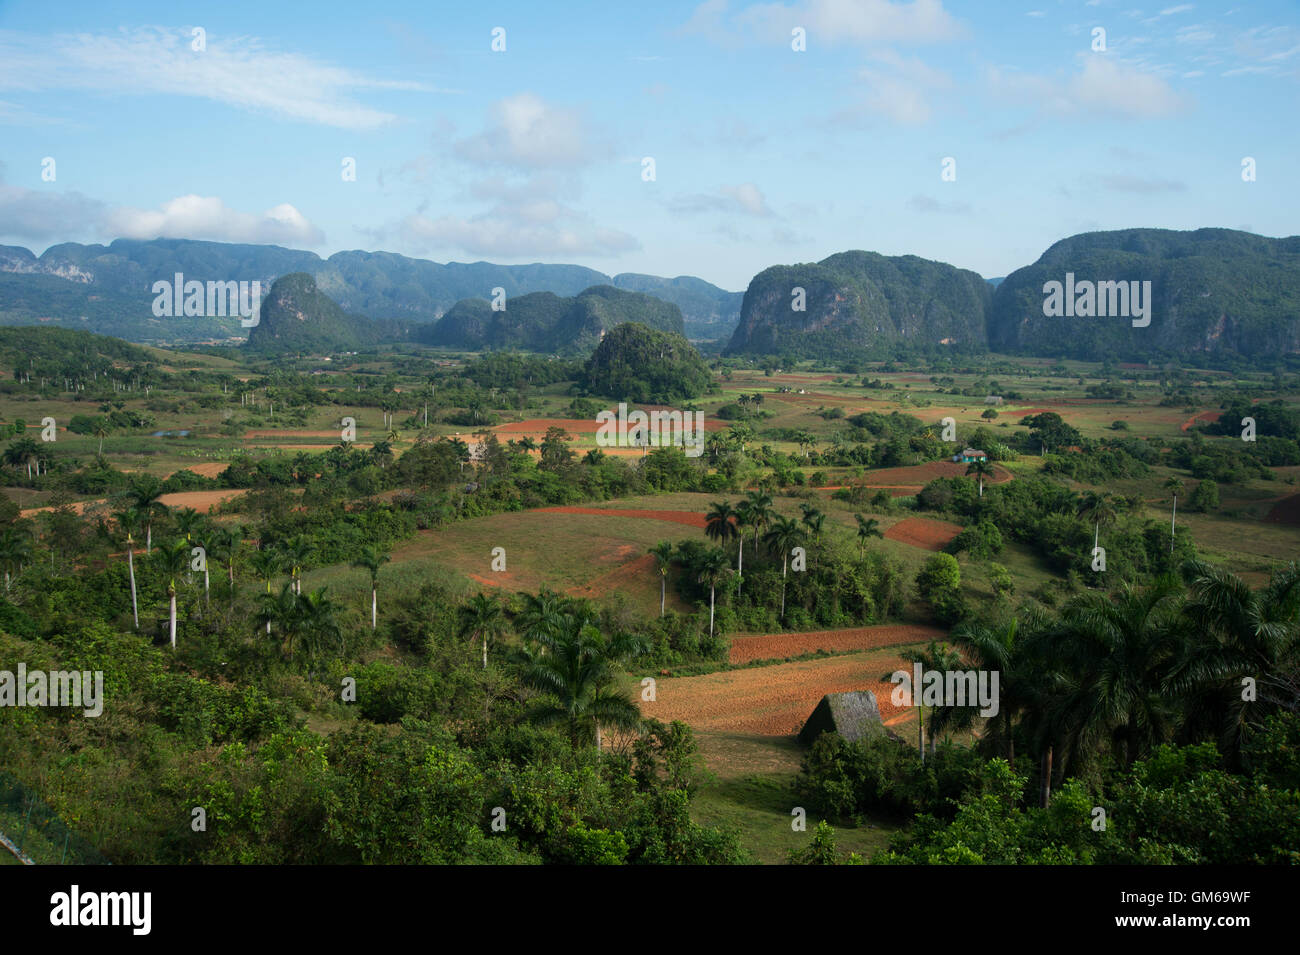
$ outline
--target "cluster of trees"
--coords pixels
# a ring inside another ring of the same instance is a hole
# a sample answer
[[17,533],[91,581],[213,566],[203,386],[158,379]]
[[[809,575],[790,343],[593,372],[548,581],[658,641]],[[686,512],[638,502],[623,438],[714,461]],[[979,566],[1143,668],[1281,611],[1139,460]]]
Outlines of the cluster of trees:
[[[1292,862],[1300,831],[1300,763],[1293,754],[1300,737],[1300,564],[1290,564],[1257,589],[1214,564],[1190,560],[1180,574],[1113,594],[1081,594],[1055,614],[1027,611],[990,623],[965,623],[952,631],[952,644],[935,644],[912,656],[934,671],[968,667],[999,672],[999,713],[984,720],[973,707],[931,707],[924,722],[928,755],[887,737],[852,744],[827,733],[816,742],[805,761],[801,787],[814,806],[841,820],[878,813],[914,820],[881,861],[947,863],[1088,862],[1092,863]],[[940,741],[970,730],[979,730],[974,748]],[[1094,824],[1098,805],[1109,823],[1102,835]]]

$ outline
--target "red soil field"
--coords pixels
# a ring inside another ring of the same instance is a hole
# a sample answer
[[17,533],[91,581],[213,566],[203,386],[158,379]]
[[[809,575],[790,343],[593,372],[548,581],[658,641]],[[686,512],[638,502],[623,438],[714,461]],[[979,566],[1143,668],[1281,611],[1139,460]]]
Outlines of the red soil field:
[[617,509],[569,506],[559,506],[534,509],[533,513],[563,513],[650,519],[677,523],[703,529],[706,524],[705,515],[696,512],[664,510]]
[[741,664],[763,659],[783,659],[821,650],[834,651],[877,649],[882,647],[924,642],[945,637],[945,632],[937,628],[909,625],[879,625],[859,628],[795,633],[783,633],[734,637],[730,648],[729,661],[733,664]]
[[680,718],[697,730],[718,730],[772,736],[789,736],[798,732],[824,694],[867,689],[875,693],[882,720],[888,721],[902,714],[889,700],[894,685],[880,677],[892,671],[911,667],[897,657],[851,655],[729,671],[684,678],[660,678],[654,702],[641,702],[642,714],[667,722]]
[[938,552],[962,531],[963,527],[947,522],[921,518],[909,517],[898,522],[884,532],[884,537],[924,549]]

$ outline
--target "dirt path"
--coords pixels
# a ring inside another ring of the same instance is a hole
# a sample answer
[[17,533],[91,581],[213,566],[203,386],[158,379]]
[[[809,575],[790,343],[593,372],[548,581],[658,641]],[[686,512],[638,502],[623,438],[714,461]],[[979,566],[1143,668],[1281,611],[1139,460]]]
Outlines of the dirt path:
[[733,637],[729,658],[731,663],[738,664],[767,659],[782,659],[822,650],[835,651],[879,649],[883,647],[926,642],[944,638],[945,631],[932,627],[913,625],[879,625],[858,628],[794,633],[783,633]]

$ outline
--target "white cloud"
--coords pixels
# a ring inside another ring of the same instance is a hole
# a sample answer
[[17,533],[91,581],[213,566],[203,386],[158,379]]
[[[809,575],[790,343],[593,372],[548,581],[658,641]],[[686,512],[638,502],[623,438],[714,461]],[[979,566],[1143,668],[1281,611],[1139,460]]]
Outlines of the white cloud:
[[583,165],[607,153],[606,147],[593,141],[578,113],[548,104],[534,93],[524,92],[498,101],[492,108],[492,123],[483,132],[455,144],[454,149],[459,158],[478,163],[506,165],[526,169]]
[[291,204],[280,204],[259,215],[235,211],[218,198],[187,195],[168,200],[159,209],[144,210],[123,206],[114,207],[74,191],[62,192],[29,189],[0,183],[0,234],[26,240],[89,238],[107,239],[120,238],[181,238],[236,242],[319,246],[325,236]]
[[969,203],[958,201],[947,201],[939,200],[917,194],[908,199],[907,208],[913,211],[923,213],[933,213],[955,215],[969,215],[972,209]]
[[861,102],[862,108],[869,112],[882,115],[901,125],[921,125],[931,118],[930,94],[936,91],[949,89],[953,85],[950,77],[942,71],[930,67],[918,58],[905,58],[890,50],[876,51],[871,57],[872,65],[860,71],[859,76],[867,86]]
[[292,205],[285,203],[276,206],[259,215],[240,212],[229,207],[221,199],[190,194],[166,201],[159,210],[141,210],[122,207],[110,211],[102,228],[109,234],[120,237],[146,239],[163,237],[205,239],[229,242],[287,244],[314,246],[323,243],[324,235]]
[[351,129],[371,129],[392,122],[397,116],[356,102],[350,95],[363,90],[432,91],[424,85],[408,81],[380,80],[298,54],[270,51],[256,38],[208,34],[204,51],[192,50],[190,29],[151,27],[100,34],[65,34],[45,36],[0,30],[0,89],[19,90],[71,89],[104,94],[159,94],[197,97],[301,121]]
[[1081,70],[1066,79],[994,69],[990,70],[987,77],[990,89],[994,94],[1020,102],[1030,102],[1045,113],[1059,115],[1087,112],[1135,118],[1148,118],[1172,114],[1185,107],[1188,102],[1161,77],[1108,56],[1087,55]]

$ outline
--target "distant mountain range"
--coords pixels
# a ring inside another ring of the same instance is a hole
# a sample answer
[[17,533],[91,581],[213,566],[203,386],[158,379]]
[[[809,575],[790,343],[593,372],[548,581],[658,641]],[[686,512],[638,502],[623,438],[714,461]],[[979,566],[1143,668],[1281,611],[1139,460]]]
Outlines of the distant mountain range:
[[[1194,355],[1211,361],[1300,355],[1300,236],[1274,239],[1240,231],[1130,229],[1077,235],[1055,243],[1036,261],[998,280],[917,256],[888,257],[865,251],[842,252],[815,263],[769,267],[758,274],[742,296],[693,277],[669,279],[633,273],[612,276],[573,265],[440,264],[383,252],[341,252],[323,260],[311,253],[274,247],[179,240],[117,241],[108,246],[68,244],[52,247],[38,258],[24,248],[0,247],[0,325],[54,324],[141,342],[187,343],[243,338],[240,319],[154,315],[153,283],[161,281],[260,281],[264,293],[280,277],[295,276],[272,306],[270,328],[252,329],[255,348],[307,351],[407,340],[466,349],[506,347],[555,352],[588,352],[605,332],[629,320],[698,340],[724,341],[726,354],[831,358],[896,354],[900,349],[994,351],[1053,357],[1155,361]],[[493,311],[489,299],[503,294],[507,311]],[[291,313],[309,317],[300,329],[286,319]]]
[[243,337],[238,318],[158,317],[152,313],[153,284],[183,274],[187,281],[259,281],[264,293],[278,277],[297,272],[311,274],[318,288],[348,313],[418,323],[436,322],[459,301],[474,298],[488,301],[499,287],[509,299],[538,291],[568,297],[600,284],[648,294],[681,308],[686,335],[697,340],[727,338],[737,321],[742,293],[727,291],[694,277],[666,278],[630,273],[612,276],[576,265],[498,265],[486,262],[442,264],[385,252],[346,251],[322,259],[313,253],[271,246],[170,239],[144,241],[119,239],[107,246],[66,243],[52,247],[39,257],[23,247],[0,246],[0,324],[51,324],[85,329],[134,341],[196,342]]

